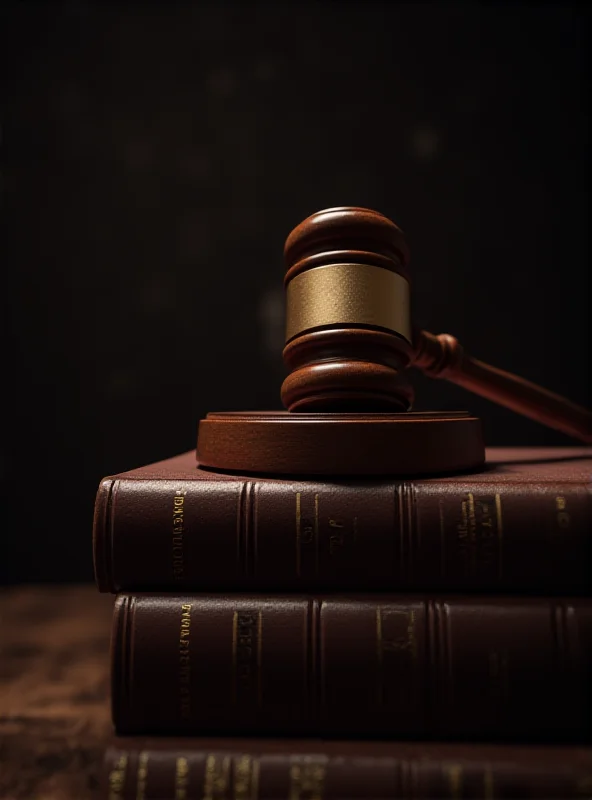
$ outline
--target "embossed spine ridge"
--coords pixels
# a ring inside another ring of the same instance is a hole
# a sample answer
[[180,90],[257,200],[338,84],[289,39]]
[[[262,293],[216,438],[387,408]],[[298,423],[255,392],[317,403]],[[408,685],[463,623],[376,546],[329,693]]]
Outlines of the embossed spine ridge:
[[249,481],[247,490],[248,504],[248,514],[247,518],[248,528],[248,532],[247,541],[249,545],[249,549],[247,552],[249,556],[245,564],[245,575],[249,580],[256,574],[258,566],[258,501],[259,497],[258,490],[260,485],[258,481]]
[[115,581],[113,570],[114,563],[113,550],[113,517],[112,510],[113,496],[117,481],[106,479],[100,483],[96,496],[93,517],[92,542],[95,579],[98,588],[100,592],[118,591]]
[[425,636],[426,648],[425,652],[426,696],[426,715],[427,727],[436,730],[445,727],[448,717],[452,710],[452,700],[451,695],[453,679],[452,670],[452,650],[450,638],[450,623],[447,603],[439,599],[430,599],[423,604],[425,619]]
[[126,616],[126,624],[124,630],[124,637],[126,656],[124,675],[124,702],[130,710],[133,706],[134,682],[134,672],[135,652],[134,641],[136,621],[136,613],[138,605],[136,597],[131,596],[127,609]]
[[452,710],[452,688],[453,684],[452,665],[452,652],[450,630],[449,608],[446,602],[442,600],[433,600],[437,645],[433,667],[438,685],[437,704],[436,714],[441,728],[445,728],[445,722]]
[[116,583],[114,569],[115,565],[114,550],[114,507],[119,481],[114,481],[110,484],[105,513],[105,526],[103,530],[103,537],[106,566],[106,578],[108,582],[115,586],[115,592],[120,590],[120,586]]
[[395,492],[396,499],[395,506],[395,527],[393,534],[398,543],[399,559],[399,578],[401,586],[408,586],[413,584],[414,573],[413,569],[414,551],[417,547],[416,538],[418,532],[416,502],[416,493],[414,485],[406,480],[396,485]]
[[111,697],[112,719],[117,726],[124,726],[130,709],[129,703],[130,697],[129,689],[131,680],[130,669],[130,656],[131,638],[129,634],[129,609],[134,600],[133,596],[121,595],[116,598],[113,611],[113,620],[111,636]]
[[420,765],[416,759],[401,758],[396,761],[396,778],[397,788],[392,796],[395,798],[409,798],[409,800],[421,799],[419,784]]
[[316,725],[324,713],[324,677],[322,653],[321,624],[321,603],[316,599],[310,598],[308,602],[307,615],[307,635],[306,640],[307,654],[307,681],[306,688],[309,719]]
[[253,493],[254,485],[252,481],[245,480],[242,485],[238,497],[237,530],[237,556],[243,577],[247,577],[252,573],[251,562],[251,554],[254,516],[253,515]]

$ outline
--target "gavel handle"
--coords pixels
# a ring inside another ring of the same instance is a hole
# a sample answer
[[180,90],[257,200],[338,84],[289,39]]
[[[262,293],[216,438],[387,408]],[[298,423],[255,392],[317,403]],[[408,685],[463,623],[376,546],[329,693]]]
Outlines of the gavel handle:
[[592,412],[558,395],[522,378],[494,367],[468,356],[455,338],[447,334],[435,335],[425,331],[416,331],[414,335],[414,359],[410,366],[416,366],[429,376],[446,379],[494,402],[547,426],[588,443],[592,443]]

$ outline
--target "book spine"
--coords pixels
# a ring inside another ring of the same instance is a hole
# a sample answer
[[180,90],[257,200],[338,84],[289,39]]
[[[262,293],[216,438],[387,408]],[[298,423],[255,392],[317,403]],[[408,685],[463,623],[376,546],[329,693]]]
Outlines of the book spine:
[[523,764],[509,756],[499,761],[466,758],[451,760],[436,755],[419,758],[388,756],[380,757],[332,756],[322,752],[269,754],[225,750],[195,750],[184,748],[164,750],[137,749],[132,746],[112,746],[106,750],[103,775],[106,800],[169,799],[174,800],[319,800],[454,800],[464,797],[487,800],[519,800],[538,797],[547,800],[567,800],[586,797],[590,786],[590,767],[570,765],[569,753],[564,764],[548,765],[544,762]]
[[102,482],[96,497],[93,538],[93,554],[97,586],[104,592],[139,591],[467,591],[554,594],[585,594],[590,584],[592,557],[592,496],[586,483],[531,483],[424,481],[359,485],[245,480],[147,480],[109,479]]
[[592,663],[592,599],[527,599],[478,596],[468,599],[379,596],[360,598],[236,595],[223,596],[119,595],[115,602],[112,641],[112,713],[119,733],[330,736],[354,735],[403,738],[572,740],[591,734],[590,694]]

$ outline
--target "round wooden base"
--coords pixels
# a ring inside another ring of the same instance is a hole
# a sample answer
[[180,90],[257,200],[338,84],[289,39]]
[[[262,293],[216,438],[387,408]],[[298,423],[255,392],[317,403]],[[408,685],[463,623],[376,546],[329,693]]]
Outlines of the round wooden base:
[[464,412],[435,412],[394,414],[253,412],[209,413],[198,425],[197,460],[202,467],[237,473],[340,476],[347,475],[425,475],[476,469],[484,463],[485,453],[480,420]]

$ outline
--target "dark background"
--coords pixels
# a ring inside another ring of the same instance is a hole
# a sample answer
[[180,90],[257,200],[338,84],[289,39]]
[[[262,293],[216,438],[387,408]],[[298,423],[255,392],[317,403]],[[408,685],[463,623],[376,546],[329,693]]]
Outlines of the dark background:
[[[1,581],[92,580],[91,527],[94,496],[100,477],[193,448],[199,418],[211,410],[279,408],[283,314],[282,247],[289,230],[312,212],[334,205],[367,205],[394,219],[406,232],[412,252],[414,319],[423,328],[454,333],[473,355],[524,376],[585,405],[590,405],[588,217],[588,14],[570,5],[338,3],[20,3],[2,4],[2,120],[3,295],[7,301],[5,347],[2,548]],[[461,408],[482,416],[487,444],[569,445],[575,442],[453,387],[418,376],[416,409]]]

